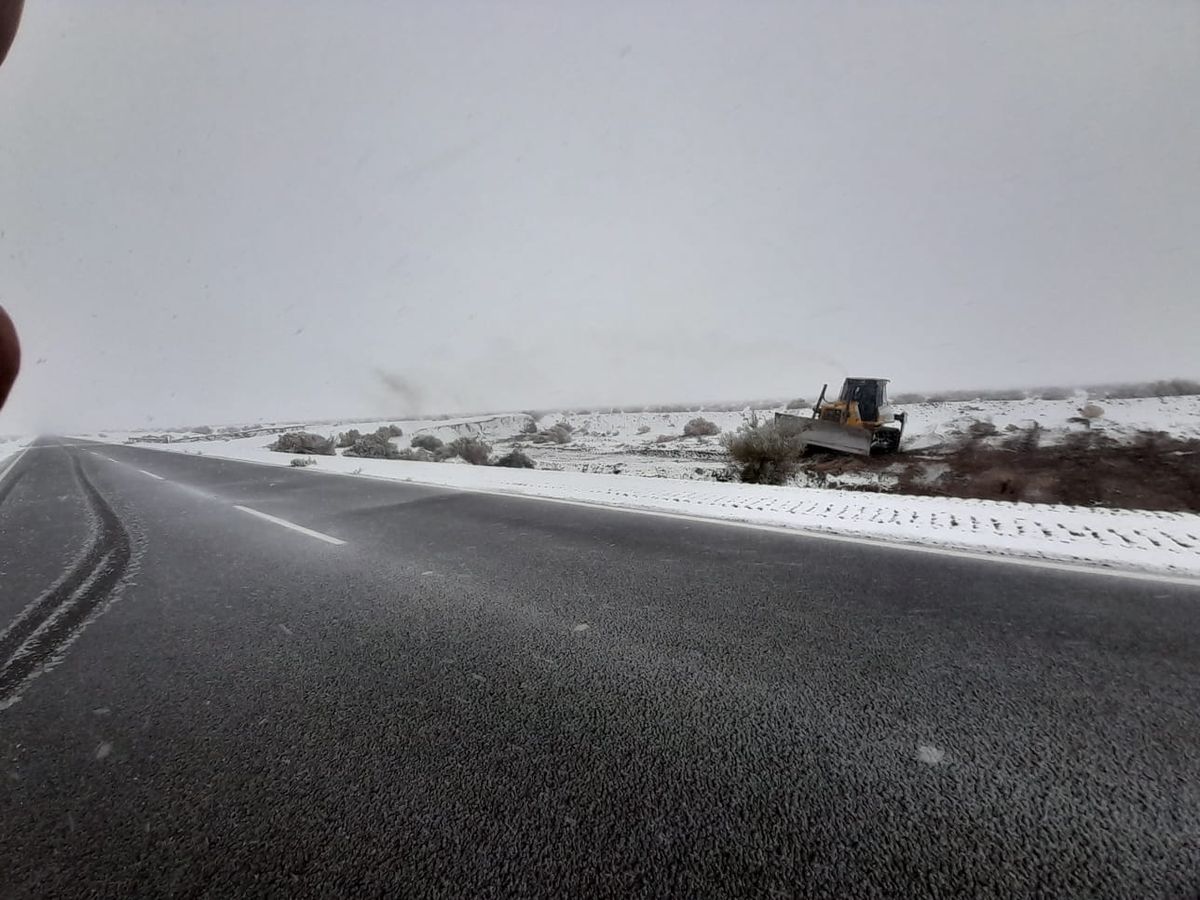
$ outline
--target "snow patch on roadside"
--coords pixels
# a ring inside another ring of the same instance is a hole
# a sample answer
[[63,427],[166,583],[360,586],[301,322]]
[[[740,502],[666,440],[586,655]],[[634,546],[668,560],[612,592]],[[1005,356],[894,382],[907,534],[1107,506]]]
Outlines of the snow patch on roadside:
[[[685,423],[698,416],[711,420],[724,432],[732,432],[752,420],[770,421],[777,409],[746,410],[694,410],[670,412],[546,412],[536,420],[539,429],[564,421],[574,429],[569,444],[532,443],[522,429],[532,421],[527,414],[515,412],[452,418],[392,419],[263,425],[255,435],[238,437],[229,434],[110,432],[103,439],[119,442],[150,439],[193,444],[249,442],[244,446],[264,447],[282,430],[305,430],[327,435],[354,429],[370,434],[383,424],[397,424],[405,433],[394,442],[403,449],[415,434],[431,434],[446,442],[462,436],[478,437],[492,444],[497,455],[517,446],[534,460],[539,470],[617,474],[711,481],[726,469],[727,458],[718,437],[683,437]],[[893,460],[898,467],[911,462],[926,468],[939,465],[933,457],[953,450],[971,435],[971,425],[984,422],[992,424],[996,434],[981,438],[980,446],[993,446],[1036,427],[1038,444],[1050,448],[1085,430],[1109,441],[1131,444],[1146,432],[1161,432],[1179,439],[1200,439],[1200,396],[1096,400],[1101,413],[1086,425],[1074,421],[1089,402],[1081,397],[1064,400],[983,400],[912,404],[895,407],[909,415],[901,454]],[[896,472],[864,471],[799,472],[795,481],[801,486],[891,489],[896,484]],[[931,483],[938,476],[926,474],[924,480]],[[802,415],[808,410],[791,410]]]
[[[304,470],[366,476],[446,487],[525,495],[798,529],[806,531],[989,553],[1200,577],[1200,515],[842,491],[834,489],[770,486],[578,472],[535,470],[355,458],[317,457],[317,466]],[[289,467],[291,456],[267,450],[262,435],[238,440],[145,445],[151,448]]]
[[11,456],[32,442],[32,438],[5,438],[0,440],[0,467]]

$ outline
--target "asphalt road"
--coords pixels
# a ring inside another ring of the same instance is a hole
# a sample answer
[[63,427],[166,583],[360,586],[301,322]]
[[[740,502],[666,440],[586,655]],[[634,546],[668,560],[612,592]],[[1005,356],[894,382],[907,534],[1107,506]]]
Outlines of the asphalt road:
[[26,452],[0,486],[0,706],[0,896],[827,896],[1196,897],[1200,890],[1200,591],[1184,586],[1035,569],[509,497],[458,492],[129,448],[46,441]]

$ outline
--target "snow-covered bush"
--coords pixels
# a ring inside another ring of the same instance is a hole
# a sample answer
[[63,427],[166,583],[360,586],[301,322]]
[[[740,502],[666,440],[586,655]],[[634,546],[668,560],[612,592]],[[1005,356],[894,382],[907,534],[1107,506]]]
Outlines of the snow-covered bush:
[[754,422],[743,425],[734,433],[726,434],[722,441],[732,459],[741,481],[751,483],[780,485],[786,483],[795,472],[805,449],[804,442],[797,436],[785,433],[773,422],[759,424]]
[[444,446],[444,442],[437,437],[431,434],[420,434],[413,436],[410,443],[413,448],[425,450],[432,453],[438,451]]
[[270,445],[270,450],[295,454],[324,455],[335,455],[334,442],[331,437],[323,437],[317,434],[304,432],[291,432],[280,434],[274,443]]
[[515,449],[496,459],[493,465],[500,467],[523,468],[535,468],[535,462],[527,455],[519,450]]
[[383,433],[384,429],[379,432],[362,436],[349,448],[344,451],[344,455],[365,458],[399,459],[399,451]]
[[563,428],[560,424],[533,434],[530,438],[531,442],[536,443],[551,443],[564,444],[570,442],[572,438],[570,430]]
[[684,426],[683,433],[686,436],[709,436],[719,434],[721,429],[713,422],[702,417],[697,417],[692,419]]
[[473,465],[487,465],[491,447],[479,438],[473,437],[460,437],[450,443],[444,448],[448,456],[456,456]]

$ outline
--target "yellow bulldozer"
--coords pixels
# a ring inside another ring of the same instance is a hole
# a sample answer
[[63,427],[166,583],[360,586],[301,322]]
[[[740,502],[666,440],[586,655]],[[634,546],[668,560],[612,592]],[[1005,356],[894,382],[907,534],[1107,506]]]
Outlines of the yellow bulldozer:
[[906,420],[906,412],[893,412],[887,397],[888,379],[870,378],[845,378],[838,400],[826,400],[828,384],[824,385],[810,417],[786,413],[776,413],[776,423],[785,433],[799,435],[807,446],[869,456],[873,452],[893,452],[898,451]]

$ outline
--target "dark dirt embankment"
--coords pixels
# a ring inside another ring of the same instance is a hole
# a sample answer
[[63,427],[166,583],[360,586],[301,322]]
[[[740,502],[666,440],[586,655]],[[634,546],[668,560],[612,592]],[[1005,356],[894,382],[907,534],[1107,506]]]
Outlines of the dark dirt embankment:
[[1040,445],[1037,432],[1022,432],[997,442],[976,434],[957,447],[866,459],[846,456],[818,455],[804,461],[803,470],[812,475],[829,477],[856,472],[880,472],[890,475],[895,482],[880,488],[860,488],[890,493],[1171,511],[1200,512],[1200,441],[1175,438],[1162,433],[1144,432],[1131,443],[1119,443],[1096,432],[1071,433],[1062,443]]

